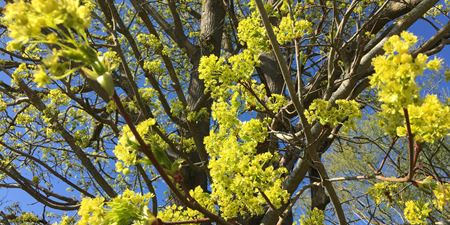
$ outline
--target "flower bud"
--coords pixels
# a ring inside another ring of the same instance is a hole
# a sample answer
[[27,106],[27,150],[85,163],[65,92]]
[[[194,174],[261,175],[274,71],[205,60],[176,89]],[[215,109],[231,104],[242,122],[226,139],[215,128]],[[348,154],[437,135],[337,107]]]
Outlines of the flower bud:
[[109,96],[112,96],[114,92],[114,84],[113,79],[111,73],[108,72],[102,75],[97,77],[96,79],[97,81],[103,89],[107,92]]

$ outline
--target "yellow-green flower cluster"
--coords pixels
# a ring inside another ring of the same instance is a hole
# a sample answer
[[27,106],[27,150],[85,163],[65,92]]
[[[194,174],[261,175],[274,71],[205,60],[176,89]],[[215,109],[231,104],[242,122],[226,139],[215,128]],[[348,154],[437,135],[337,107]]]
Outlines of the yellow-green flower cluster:
[[[123,129],[122,134],[113,152],[117,158],[117,159],[121,161],[116,163],[116,170],[119,172],[124,172],[125,174],[129,171],[127,167],[131,166],[136,164],[138,159],[139,144],[128,126],[125,126]],[[151,127],[156,124],[156,120],[152,118],[144,121],[137,125],[136,128],[141,137],[145,137],[151,130]]]
[[368,193],[374,200],[376,204],[380,204],[384,201],[386,201],[390,204],[393,198],[394,198],[394,194],[395,194],[399,187],[397,183],[387,182],[381,182],[375,184],[371,187],[368,189]]
[[212,97],[215,98],[222,96],[228,96],[228,93],[233,85],[242,80],[246,81],[250,79],[255,67],[259,64],[259,57],[261,53],[266,52],[270,50],[270,44],[267,37],[265,28],[261,24],[261,20],[258,14],[254,13],[252,15],[240,21],[238,27],[238,38],[241,43],[246,45],[248,47],[238,54],[231,56],[226,60],[222,57],[218,58],[216,55],[204,56],[201,58],[198,70],[199,72],[199,77],[205,81],[206,90],[211,92]]
[[6,5],[3,20],[7,26],[9,31],[9,36],[14,40],[9,46],[19,46],[30,39],[42,39],[44,36],[41,31],[45,28],[50,28],[59,30],[58,26],[61,25],[75,30],[80,33],[90,25],[90,15],[91,7],[86,5],[82,5],[79,0],[33,0],[29,1],[19,0]]
[[198,70],[200,79],[204,80],[207,91],[210,91],[213,98],[225,97],[229,95],[229,91],[234,87],[236,83],[242,80],[248,80],[250,79],[255,67],[259,62],[259,53],[254,55],[254,52],[246,49],[239,54],[230,57],[227,62],[223,57],[219,58],[215,55],[205,56],[201,58]]
[[250,142],[255,141],[259,143],[263,142],[266,139],[267,135],[267,128],[264,123],[263,123],[259,120],[258,120],[253,119],[246,122],[242,122],[241,125],[239,132],[239,137],[245,142]]
[[[246,102],[248,109],[254,109],[262,111],[266,110],[261,103],[265,103],[268,109],[273,112],[276,112],[288,102],[283,95],[273,94],[268,98],[267,95],[264,84],[258,84],[255,80],[251,79],[255,66],[259,63],[259,54],[255,54],[247,49],[239,54],[230,57],[227,63],[223,57],[219,58],[215,55],[205,56],[201,58],[199,68],[199,77],[204,80],[207,91],[210,91],[211,95],[214,99],[225,99],[235,92],[241,92]],[[244,87],[245,84],[247,88]]]
[[140,225],[145,223],[143,222],[150,222],[156,219],[148,210],[149,200],[153,197],[151,193],[148,193],[144,195],[139,194],[127,189],[119,196],[114,198],[107,203],[103,197],[91,198],[83,198],[78,213],[80,219],[77,223],[77,225],[118,225],[123,224]]
[[275,33],[276,33],[277,39],[280,44],[284,44],[298,38],[300,38],[306,34],[310,32],[312,24],[309,21],[305,20],[294,20],[288,15],[289,16],[282,17],[280,23],[278,27],[274,29]]
[[316,208],[315,208],[312,210],[307,212],[307,214],[302,216],[300,220],[300,225],[323,225],[325,219],[323,211],[320,210]]
[[[90,24],[91,18],[90,14],[93,6],[89,1],[82,2],[79,0],[34,0],[28,1],[20,0],[6,5],[5,14],[3,19],[9,31],[9,35],[12,39],[8,44],[7,48],[11,51],[16,50],[20,50],[22,46],[29,44],[48,53],[42,64],[37,67],[34,74],[34,81],[39,87],[43,87],[50,82],[50,78],[61,79],[81,69],[88,78],[96,80],[109,95],[113,95],[114,89],[112,76],[112,72],[117,66],[117,58],[113,52],[107,52],[100,56],[95,49],[89,46],[86,30]],[[77,62],[76,66],[71,62]],[[57,49],[52,47],[57,45]]]
[[235,81],[225,74],[230,74],[228,71],[230,70],[223,57],[220,58],[214,55],[210,55],[208,56],[203,56],[200,60],[198,70],[200,79],[204,80],[205,85],[206,89],[205,91],[211,91],[211,95],[213,98],[226,95],[227,89],[227,85],[228,83]]
[[143,44],[145,47],[150,48],[155,51],[161,49],[162,47],[161,41],[154,35],[152,34],[147,34],[141,33],[137,35],[137,39],[139,43]]
[[232,97],[230,101],[231,104],[223,100],[219,100],[214,102],[212,106],[212,118],[218,122],[222,130],[235,130],[236,128],[240,123],[239,119],[235,116],[239,114],[238,113],[240,105],[239,99],[238,98],[239,96],[236,92]]
[[80,207],[78,211],[78,215],[80,216],[80,220],[78,221],[77,225],[86,225],[103,224],[104,220],[104,217],[103,219],[105,213],[103,207],[105,203],[105,199],[102,197],[99,197],[95,198],[83,198],[81,202]]
[[411,200],[405,203],[404,215],[410,224],[415,225],[423,225],[428,224],[426,219],[430,213],[431,211],[431,207],[430,209],[429,203],[424,203]]
[[[450,107],[443,105],[439,100],[436,95],[427,95],[421,105],[411,104],[407,106],[412,131],[415,135],[416,140],[420,142],[427,142],[432,143],[436,140],[444,136],[449,135],[450,127]],[[406,127],[402,126],[403,127],[397,127],[397,134],[400,136],[406,136],[407,132]]]
[[7,103],[3,100],[1,94],[0,97],[0,112],[5,111],[7,108]]
[[[261,112],[266,111],[270,111],[273,113],[277,113],[282,107],[288,103],[287,99],[283,95],[279,94],[274,94],[272,93],[269,97],[267,94],[265,85],[257,83],[257,81],[253,79],[247,82],[243,82],[236,86],[235,91],[242,92],[242,98],[245,99],[246,107],[247,110],[256,110]],[[248,90],[247,88],[252,89]]]
[[445,206],[449,204],[450,200],[450,184],[438,184],[434,190],[433,189],[433,194],[434,194],[436,199],[434,201],[433,199],[433,203],[439,210],[443,210]]
[[200,110],[196,111],[192,111],[188,112],[186,117],[188,121],[193,122],[199,121],[205,119],[209,117],[209,113],[207,108],[206,107],[202,107]]
[[151,88],[139,88],[139,90],[138,91],[144,102],[149,105],[154,106],[157,108],[158,104],[157,96],[157,92],[155,89]]
[[33,81],[37,84],[38,87],[44,87],[50,83],[50,78],[42,67],[38,67],[38,69],[34,72],[33,77],[34,77]]
[[[164,210],[158,214],[158,218],[164,221],[183,221],[199,219],[205,217],[200,212],[174,204],[164,208]],[[202,188],[199,186],[190,191],[190,195],[201,205],[207,209],[211,212],[216,211],[214,203],[208,193],[204,192]]]
[[283,106],[287,105],[288,101],[287,100],[283,95],[277,94],[271,94],[268,101],[267,100],[267,105],[269,109],[273,111],[274,113],[279,111]]
[[[166,153],[168,147],[166,142],[157,134],[151,129],[156,123],[156,119],[151,118],[139,123],[135,128],[150,149],[158,162],[166,171],[170,175],[171,175],[178,170],[183,161],[181,160],[175,160],[173,163],[168,156],[167,151]],[[116,164],[116,171],[124,173],[126,175],[130,172],[129,167],[134,165],[137,163],[143,163],[149,165],[153,163],[146,157],[140,157],[138,153],[141,152],[140,145],[131,131],[128,126],[125,126],[118,143],[113,152],[119,160]]]
[[450,127],[450,113],[449,108],[441,103],[436,96],[427,96],[423,101],[419,94],[420,90],[415,81],[416,77],[422,75],[425,69],[435,70],[439,70],[441,66],[442,60],[437,58],[428,61],[428,56],[419,53],[415,59],[408,51],[417,42],[417,38],[413,34],[406,32],[402,32],[400,36],[397,35],[390,37],[384,45],[385,54],[374,58],[372,62],[375,72],[370,78],[370,83],[372,87],[377,89],[379,99],[382,103],[380,116],[382,125],[388,133],[393,134],[395,133],[400,136],[406,136],[404,108],[408,110],[412,131],[418,141],[425,142],[431,142],[448,134]]
[[229,103],[221,100],[213,103],[212,112],[213,119],[217,120],[219,128],[216,132],[212,131],[209,136],[205,138],[205,146],[211,158],[209,163],[210,173],[212,178],[212,182],[211,186],[212,190],[211,196],[217,203],[224,218],[231,218],[241,215],[256,215],[264,212],[264,207],[267,203],[262,193],[266,195],[272,204],[278,207],[284,202],[286,202],[289,196],[287,192],[282,189],[282,181],[281,176],[286,172],[285,168],[280,168],[276,169],[269,163],[277,157],[268,152],[261,154],[256,154],[256,148],[259,143],[263,142],[268,135],[266,125],[263,121],[255,119],[246,122],[242,122],[237,119],[238,113],[241,103],[238,99],[238,94],[234,93]]
[[73,225],[75,224],[75,220],[74,217],[64,216],[63,216],[60,223],[55,223],[52,225]]
[[[162,220],[163,221],[185,221],[198,219],[203,218],[203,215],[199,212],[195,210],[193,210],[189,208],[185,208],[179,205],[174,204],[166,207],[159,213],[158,214],[158,218]],[[195,225],[193,224],[188,224],[191,225]]]
[[159,60],[154,60],[152,61],[145,61],[144,64],[143,68],[147,71],[151,73],[160,74],[163,72],[162,66],[162,62]]
[[108,208],[105,216],[105,220],[106,224],[118,224],[116,225],[125,224],[129,224],[136,225],[144,221],[155,220],[154,216],[148,211],[149,200],[153,197],[151,193],[148,193],[144,195],[138,194],[132,191],[127,189],[123,193],[122,195],[113,199],[106,204]]
[[57,106],[64,105],[68,105],[70,101],[70,98],[59,89],[54,89],[50,90],[47,96],[47,97],[50,101],[51,105]]
[[270,43],[267,37],[266,29],[262,25],[261,19],[258,13],[252,13],[252,15],[240,21],[238,27],[237,34],[240,42],[247,45],[247,49],[251,50],[262,51],[268,51],[270,48]]
[[38,216],[33,213],[29,212],[25,212],[15,218],[10,220],[9,222],[11,222],[15,224],[35,224],[39,223],[40,220]]
[[[361,118],[361,112],[358,103],[354,100],[336,100],[336,106],[331,106],[330,102],[320,99],[315,99],[304,113],[309,123],[312,123],[317,120],[320,124],[325,125],[336,126],[342,124],[351,127],[354,125],[356,118]],[[347,121],[343,122],[346,118]]]
[[[418,88],[415,82],[415,78],[423,73],[427,65],[428,56],[420,53],[415,59],[407,51],[417,42],[417,38],[413,35],[407,32],[402,32],[400,37],[396,35],[389,38],[387,42],[384,45],[384,49],[387,55],[382,55],[374,58],[372,62],[375,72],[370,78],[370,83],[373,88],[377,88],[380,101],[392,108],[400,108],[415,102],[419,98]],[[431,63],[432,68],[436,68],[435,63]]]
[[16,84],[22,79],[29,77],[30,73],[30,69],[31,69],[35,66],[29,65],[28,65],[25,63],[21,63],[12,74],[12,78],[11,82],[12,84]]

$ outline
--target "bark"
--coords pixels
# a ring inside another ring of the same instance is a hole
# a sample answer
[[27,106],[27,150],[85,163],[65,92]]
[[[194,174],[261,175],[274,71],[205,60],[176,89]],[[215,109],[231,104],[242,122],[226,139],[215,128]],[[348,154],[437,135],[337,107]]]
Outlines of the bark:
[[[317,209],[321,210],[325,210],[326,206],[330,203],[330,199],[326,193],[325,188],[324,190],[323,186],[319,186],[313,185],[311,188],[311,209],[317,208]],[[318,182],[320,183],[321,181],[319,173],[316,169],[311,167],[308,172],[310,177],[310,183]]]
[[[203,0],[200,27],[200,45],[196,52],[190,59],[194,68],[190,78],[187,102],[189,110],[198,110],[204,107],[210,110],[212,101],[207,93],[205,93],[205,88],[204,83],[200,78],[197,70],[201,56],[206,56],[212,54],[219,56],[221,47],[223,28],[225,16],[225,9],[222,0]],[[189,157],[192,162],[199,162],[206,159],[206,153],[203,141],[204,137],[209,134],[210,120],[208,117],[195,123],[190,123],[190,130],[196,144],[197,150],[198,151],[190,153]],[[184,170],[184,182],[186,187],[190,190],[200,185],[205,191],[207,188],[207,181],[208,181],[206,172],[197,170],[196,168],[189,167]]]

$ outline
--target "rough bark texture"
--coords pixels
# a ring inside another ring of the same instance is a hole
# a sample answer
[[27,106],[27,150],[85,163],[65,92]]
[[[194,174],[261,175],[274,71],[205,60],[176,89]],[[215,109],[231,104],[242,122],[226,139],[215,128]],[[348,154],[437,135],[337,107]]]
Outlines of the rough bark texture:
[[[317,208],[317,209],[321,210],[325,210],[327,205],[331,202],[325,190],[322,186],[315,186],[315,185],[311,187],[311,209]],[[310,177],[310,183],[318,182],[320,183],[321,181],[319,173],[316,169],[311,167],[308,172]]]
[[[199,79],[197,70],[201,56],[213,54],[219,56],[221,47],[223,29],[223,25],[225,17],[225,9],[222,1],[218,0],[205,0],[203,2],[201,16],[200,43],[200,47],[191,59],[194,69],[191,74],[190,82],[189,86],[188,107],[191,110],[197,110],[203,107],[210,108],[212,102],[208,94],[205,94],[205,89],[203,81]],[[194,152],[189,155],[191,162],[200,162],[201,160],[200,154],[205,152],[203,141],[204,137],[209,134],[210,122],[209,117],[191,125],[191,132],[196,140],[197,146],[197,152]],[[200,185],[206,190],[208,178],[205,172],[201,172],[193,168],[187,168],[184,172],[186,188],[192,189]]]

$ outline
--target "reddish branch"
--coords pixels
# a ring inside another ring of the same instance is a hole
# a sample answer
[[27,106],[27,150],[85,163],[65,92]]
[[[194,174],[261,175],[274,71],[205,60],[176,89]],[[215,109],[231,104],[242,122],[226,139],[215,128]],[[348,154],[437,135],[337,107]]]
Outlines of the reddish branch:
[[387,152],[380,165],[376,172],[377,174],[381,173],[382,168],[383,168],[386,161],[389,156],[389,155],[395,144],[398,139],[398,136],[395,136],[392,141]]
[[414,143],[414,137],[412,133],[409,116],[408,110],[405,108],[403,108],[406,124],[408,138],[409,158],[409,172],[407,178],[408,181],[411,181],[414,175],[415,159],[418,156],[415,156]]

